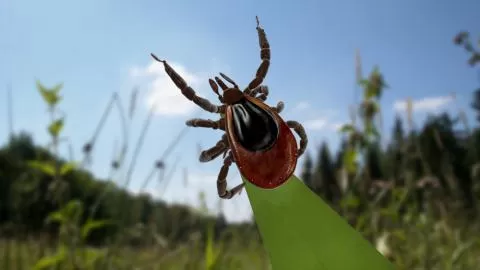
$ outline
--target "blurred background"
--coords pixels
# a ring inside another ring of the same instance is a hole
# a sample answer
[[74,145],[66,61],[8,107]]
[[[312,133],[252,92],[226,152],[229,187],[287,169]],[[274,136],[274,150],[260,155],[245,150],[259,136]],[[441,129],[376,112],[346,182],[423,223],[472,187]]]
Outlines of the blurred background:
[[[50,269],[249,269],[269,269],[268,257],[261,244],[246,192],[231,200],[219,200],[215,184],[222,158],[204,164],[198,161],[199,152],[214,145],[223,134],[218,130],[185,127],[185,120],[201,117],[215,120],[220,116],[203,111],[184,97],[167,76],[162,65],[151,58],[150,52],[168,61],[200,95],[216,103],[218,99],[208,86],[208,79],[223,72],[244,88],[253,78],[261,60],[255,18],[257,14],[271,46],[271,65],[264,83],[269,86],[268,104],[286,103],[282,118],[303,123],[309,138],[307,152],[299,161],[295,174],[343,216],[384,254],[402,269],[476,269],[480,262],[479,234],[480,162],[480,78],[479,3],[472,1],[454,3],[446,1],[398,2],[361,1],[243,2],[151,1],[83,1],[79,2],[7,0],[0,2],[0,161],[0,262],[2,269]],[[228,178],[229,188],[239,184],[242,179],[233,165]]]

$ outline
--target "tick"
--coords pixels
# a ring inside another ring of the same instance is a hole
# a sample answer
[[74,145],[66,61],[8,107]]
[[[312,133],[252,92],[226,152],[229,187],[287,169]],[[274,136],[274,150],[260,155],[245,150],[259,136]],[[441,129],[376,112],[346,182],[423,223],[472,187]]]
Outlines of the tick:
[[[222,104],[214,105],[207,99],[197,96],[195,92],[185,81],[165,60],[161,60],[153,54],[150,55],[157,61],[163,63],[166,72],[184,96],[208,112],[221,114],[220,120],[200,119],[196,118],[187,121],[186,126],[219,129],[225,132],[221,139],[211,148],[202,152],[199,158],[200,162],[208,162],[222,155],[224,160],[217,179],[217,190],[220,198],[229,199],[240,192],[245,187],[243,183],[229,190],[227,188],[227,177],[230,165],[235,162],[241,174],[250,182],[258,187],[266,189],[273,189],[287,181],[294,171],[299,157],[304,153],[308,140],[304,129],[301,124],[295,121],[284,121],[279,114],[284,108],[283,102],[279,102],[274,108],[264,103],[269,95],[268,86],[262,84],[268,70],[270,62],[270,46],[264,30],[260,26],[257,16],[257,30],[261,52],[260,54],[262,62],[257,70],[255,77],[242,92],[234,81],[222,73],[218,73],[223,79],[232,85],[232,87],[227,86],[223,80],[218,77],[214,77],[215,80],[209,79],[210,86]],[[295,131],[300,138],[299,147],[291,129]],[[219,86],[223,90],[223,94],[219,94]]]

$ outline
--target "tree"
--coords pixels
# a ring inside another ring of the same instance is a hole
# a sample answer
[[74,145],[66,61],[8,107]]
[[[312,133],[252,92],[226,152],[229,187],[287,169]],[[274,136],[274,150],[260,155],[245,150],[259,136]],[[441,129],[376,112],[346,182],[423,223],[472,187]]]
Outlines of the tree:
[[403,122],[400,116],[398,115],[396,115],[393,128],[393,133],[392,138],[393,136],[393,143],[392,141],[393,146],[397,148],[401,148],[403,145],[405,137],[404,127],[403,126]]
[[306,185],[311,189],[314,190],[313,183],[313,162],[310,153],[306,153],[305,157],[301,174],[301,178]]
[[[69,190],[66,201],[74,200],[80,202],[84,210],[79,218],[80,223],[84,223],[91,218],[98,221],[107,221],[116,225],[95,229],[87,238],[88,244],[100,245],[113,236],[120,232],[123,236],[134,235],[142,239],[136,239],[137,243],[148,243],[152,234],[145,234],[146,224],[152,233],[157,231],[159,235],[170,236],[170,241],[174,244],[185,240],[195,232],[204,233],[207,224],[218,223],[215,228],[219,231],[233,228],[226,226],[226,222],[223,217],[215,217],[202,215],[186,206],[171,206],[161,201],[157,201],[145,194],[134,195],[126,190],[106,181],[95,178],[93,174],[83,169],[74,169],[64,175]],[[0,229],[9,228],[8,235],[15,236],[23,235],[26,231],[30,234],[50,234],[58,237],[58,224],[51,224],[46,227],[46,219],[50,214],[59,210],[55,203],[48,197],[50,184],[53,180],[52,175],[47,173],[47,167],[32,167],[30,161],[45,160],[53,163],[55,156],[46,149],[35,144],[29,135],[24,133],[12,137],[8,144],[0,148]],[[246,223],[235,229],[241,230],[252,226]],[[65,164],[64,160],[58,159],[59,164]]]
[[473,101],[471,102],[471,106],[475,112],[476,114],[477,123],[478,122],[480,122],[480,89],[478,89],[474,91],[473,96]]
[[332,202],[337,200],[340,194],[340,190],[335,175],[335,165],[332,159],[330,151],[326,142],[322,142],[319,153],[315,170],[315,182],[314,184],[316,192],[326,199],[327,201]]
[[348,145],[348,141],[345,139],[343,139],[340,144],[340,146],[339,150],[336,154],[335,159],[335,167],[337,170],[341,168],[342,168],[344,155],[347,149]]
[[400,116],[397,115],[395,119],[394,126],[392,132],[392,143],[388,146],[384,165],[384,169],[386,173],[385,177],[389,178],[393,178],[397,185],[402,185],[403,181],[402,169],[404,165],[404,159],[405,141],[406,139],[402,121]]
[[383,179],[384,177],[383,171],[381,167],[382,161],[382,151],[379,144],[377,143],[371,145],[367,148],[366,159],[366,167],[368,175],[369,180],[371,181],[376,180]]

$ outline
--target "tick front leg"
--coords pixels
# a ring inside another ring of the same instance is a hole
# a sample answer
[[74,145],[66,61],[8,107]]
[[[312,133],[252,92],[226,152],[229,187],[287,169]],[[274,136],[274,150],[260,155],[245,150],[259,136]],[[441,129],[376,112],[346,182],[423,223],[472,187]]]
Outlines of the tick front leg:
[[252,90],[249,94],[251,96],[263,100],[261,101],[266,101],[268,97],[269,91],[268,86],[262,85],[259,86]]
[[227,190],[227,182],[226,178],[228,175],[229,168],[233,162],[233,157],[231,151],[228,156],[224,159],[224,163],[218,175],[217,182],[217,188],[218,196],[223,199],[230,199],[237,194],[241,192],[244,187],[244,183],[241,184],[235,187],[230,190]]
[[209,112],[216,113],[220,113],[220,107],[213,104],[208,100],[198,96],[195,92],[177,72],[164,60],[160,60],[158,57],[153,54],[150,55],[157,61],[163,63],[166,72],[175,84],[181,91],[181,92],[185,97],[193,102],[203,109]]
[[208,119],[203,119],[195,118],[187,121],[186,120],[186,125],[192,127],[201,127],[208,128],[225,130],[225,123],[224,119],[222,119],[215,121]]
[[299,123],[295,121],[286,121],[287,125],[291,128],[297,133],[300,138],[300,146],[298,150],[298,155],[299,157],[304,153],[308,143],[308,139],[305,131],[302,125]]
[[260,48],[260,57],[262,61],[258,68],[254,79],[252,80],[244,91],[244,93],[248,94],[254,89],[262,83],[267,73],[269,68],[271,55],[270,50],[270,46],[265,33],[264,29],[260,27],[259,20],[256,16],[257,23],[257,27],[256,27],[258,35],[259,42]]
[[[263,101],[266,101],[268,97],[269,91],[268,86],[264,85],[260,85],[254,89],[248,94],[251,96],[257,98]],[[271,109],[278,113],[280,113],[284,108],[284,103],[280,101],[280,102],[277,103],[276,107],[271,107]]]
[[211,147],[211,148],[201,152],[199,159],[200,162],[208,162],[216,158],[228,150],[228,146],[229,147],[226,135],[224,135],[221,140],[217,142],[215,146]]

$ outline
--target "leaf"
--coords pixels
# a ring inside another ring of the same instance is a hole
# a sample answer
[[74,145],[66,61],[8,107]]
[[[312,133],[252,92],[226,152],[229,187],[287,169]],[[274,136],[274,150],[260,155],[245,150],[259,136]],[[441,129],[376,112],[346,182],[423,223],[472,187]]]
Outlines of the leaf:
[[347,208],[346,207],[350,208],[355,208],[359,206],[360,205],[360,201],[358,197],[350,193],[347,197],[342,199],[340,203],[343,208]]
[[342,126],[339,130],[339,132],[343,133],[352,132],[355,130],[353,125],[351,124],[346,124]]
[[391,234],[397,238],[398,239],[402,241],[406,241],[407,240],[407,236],[406,236],[405,232],[399,229],[395,229],[397,230],[393,230]]
[[77,200],[70,200],[64,207],[57,211],[53,212],[49,214],[46,221],[49,222],[53,222],[55,221],[63,224],[69,222],[78,222],[83,213],[83,204],[81,201]]
[[91,232],[91,231],[105,227],[112,224],[113,223],[107,220],[89,220],[82,226],[81,233],[82,239],[84,239],[84,240],[88,237]]
[[71,220],[78,221],[81,216],[83,213],[83,203],[79,200],[77,200],[73,199],[75,200],[70,200],[65,207],[61,209],[62,213],[70,219],[68,220]]
[[376,66],[371,73],[368,80],[365,82],[363,82],[364,92],[364,99],[368,100],[374,98],[380,98],[382,93],[383,89],[388,87],[385,82],[383,76],[380,72],[379,68]]
[[31,161],[28,161],[27,164],[30,168],[39,170],[40,171],[50,176],[54,176],[55,174],[55,164],[54,166],[53,162],[45,161],[40,161],[35,160]]
[[379,89],[375,87],[374,87],[370,84],[366,87],[364,98],[366,99],[370,99],[376,97],[378,95],[379,91]]
[[465,253],[475,245],[477,244],[478,246],[478,240],[471,240],[471,241],[464,243],[463,243],[456,248],[452,254],[450,260],[452,268],[454,268],[453,267]]
[[34,269],[37,270],[41,270],[51,268],[51,267],[59,265],[62,261],[64,261],[66,257],[66,253],[65,248],[61,247],[60,247],[56,254],[49,256],[47,256],[42,258],[35,264]]
[[371,137],[376,138],[376,139],[380,138],[380,134],[378,130],[375,125],[374,125],[372,121],[368,121],[365,126],[366,130],[365,130],[368,136]]
[[77,166],[75,162],[68,162],[64,164],[63,164],[60,169],[60,173],[62,176],[67,174],[76,168]]
[[205,248],[205,258],[206,270],[210,270],[214,269],[215,265],[216,265],[219,252],[218,250],[215,250],[213,237],[214,239],[214,227],[212,223],[210,223],[207,228],[207,238]]
[[58,94],[61,89],[62,89],[63,85],[64,84],[58,84],[54,86],[55,87],[49,89],[44,86],[38,81],[36,83],[37,88],[45,102],[51,107],[55,106],[61,99],[61,98]]
[[62,129],[64,125],[64,118],[61,118],[54,121],[49,125],[48,130],[51,136],[54,137],[58,137],[60,132]]
[[[467,41],[469,37],[469,33],[464,31],[460,31],[454,38],[454,42],[456,45],[460,45]],[[480,41],[479,39],[479,43],[480,45]]]
[[85,259],[85,262],[86,266],[90,267],[94,266],[96,262],[106,256],[106,251],[101,251],[93,249],[87,249],[85,250],[80,250],[76,251],[78,252],[80,256],[83,255]]
[[367,79],[363,79],[359,80],[358,84],[362,87],[366,88],[369,84],[369,80]]
[[357,219],[355,226],[356,231],[357,230],[359,230],[363,229],[367,221],[367,216],[365,215],[360,215]]
[[60,83],[56,85],[49,89],[52,93],[58,94],[61,90],[63,87],[63,83]]
[[395,222],[397,222],[399,218],[398,212],[393,209],[387,208],[383,208],[382,210],[381,208],[379,212],[381,216],[388,218],[393,218],[391,219]]
[[355,173],[356,171],[357,150],[350,148],[345,152],[343,159],[343,163],[346,169],[349,173]]
[[298,178],[292,175],[286,183],[276,189],[262,189],[255,186],[244,179],[245,186],[264,245],[269,255],[273,270],[290,270],[294,269],[309,270],[387,270],[394,269],[393,265],[385,258],[326,203],[301,182]]
[[62,224],[66,222],[67,220],[67,219],[63,214],[61,211],[57,211],[50,213],[47,217],[46,222],[49,223],[55,222],[62,223]]

